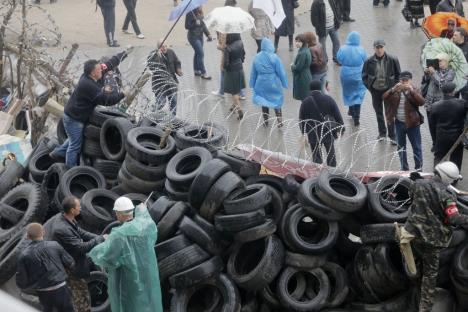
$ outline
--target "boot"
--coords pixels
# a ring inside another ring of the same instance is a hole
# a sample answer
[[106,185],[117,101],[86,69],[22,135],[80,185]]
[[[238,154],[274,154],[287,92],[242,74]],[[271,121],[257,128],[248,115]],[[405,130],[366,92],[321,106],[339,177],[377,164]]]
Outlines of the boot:
[[237,111],[238,115],[237,120],[242,120],[243,118],[243,111],[239,108]]
[[281,112],[280,112],[276,114],[277,123],[277,127],[280,128],[284,127],[283,126],[282,120],[282,116]]
[[268,127],[269,121],[269,117],[268,108],[262,107],[262,114],[263,118],[264,122],[263,120],[263,125],[264,127]]

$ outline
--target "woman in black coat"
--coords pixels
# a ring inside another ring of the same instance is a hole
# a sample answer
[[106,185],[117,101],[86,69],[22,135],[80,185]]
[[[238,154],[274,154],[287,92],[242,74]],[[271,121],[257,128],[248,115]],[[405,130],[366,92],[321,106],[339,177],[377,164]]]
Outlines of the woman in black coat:
[[276,29],[275,34],[274,47],[275,45],[275,53],[278,47],[279,41],[279,37],[284,36],[288,36],[289,42],[289,52],[294,50],[293,46],[294,24],[294,11],[296,0],[282,0],[282,4],[284,12],[286,16],[279,28]]
[[243,119],[243,112],[240,106],[240,91],[245,88],[245,80],[243,68],[243,63],[245,59],[245,53],[242,40],[241,39],[240,34],[233,34],[226,34],[226,47],[224,51],[224,60],[223,64],[224,74],[224,92],[233,95],[233,105],[231,106],[230,111],[237,111],[239,120]]

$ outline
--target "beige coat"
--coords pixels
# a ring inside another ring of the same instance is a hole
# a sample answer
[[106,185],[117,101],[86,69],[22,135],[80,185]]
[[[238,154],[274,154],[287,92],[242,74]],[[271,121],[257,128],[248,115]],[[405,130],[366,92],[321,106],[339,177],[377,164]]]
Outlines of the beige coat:
[[269,18],[262,9],[253,8],[253,1],[251,1],[249,5],[249,13],[254,17],[255,21],[255,29],[252,29],[251,33],[252,37],[256,40],[260,40],[265,37],[268,38],[274,33],[275,29]]

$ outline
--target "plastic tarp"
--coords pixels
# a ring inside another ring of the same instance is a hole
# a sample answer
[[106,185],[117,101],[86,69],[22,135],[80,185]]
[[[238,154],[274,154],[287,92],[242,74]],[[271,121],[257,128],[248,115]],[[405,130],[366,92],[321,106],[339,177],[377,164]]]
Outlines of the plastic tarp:
[[135,218],[112,230],[107,240],[93,248],[88,254],[96,265],[102,266],[108,272],[108,293],[112,312],[163,312],[159,275],[154,247],[157,239],[157,228],[144,205],[139,205],[135,210]]
[[32,147],[30,142],[28,139],[24,139],[17,137],[5,134],[6,135],[0,135],[0,159],[4,159],[8,153],[13,153],[16,157],[17,161],[26,167],[26,161],[29,155],[32,151]]

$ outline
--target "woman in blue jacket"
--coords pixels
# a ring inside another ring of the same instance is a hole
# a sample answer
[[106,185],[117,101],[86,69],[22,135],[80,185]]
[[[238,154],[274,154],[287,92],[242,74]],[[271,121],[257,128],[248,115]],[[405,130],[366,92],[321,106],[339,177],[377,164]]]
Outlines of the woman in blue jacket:
[[360,107],[364,99],[366,89],[362,81],[362,71],[363,65],[367,57],[367,55],[364,49],[360,44],[360,34],[354,30],[353,32],[349,33],[345,45],[341,46],[337,54],[338,63],[342,64],[340,77],[341,79],[342,89],[344,105],[349,107],[348,115],[349,115],[353,118],[355,127],[360,125]]
[[284,101],[283,88],[286,89],[288,86],[288,79],[284,67],[279,58],[274,52],[274,46],[270,39],[264,37],[261,42],[261,51],[256,56],[253,61],[250,79],[250,87],[253,88],[253,102],[254,104],[262,107],[262,112],[264,120],[263,126],[268,126],[269,112],[269,108],[273,108],[275,112],[278,122],[277,126],[282,128],[282,114],[281,109]]

